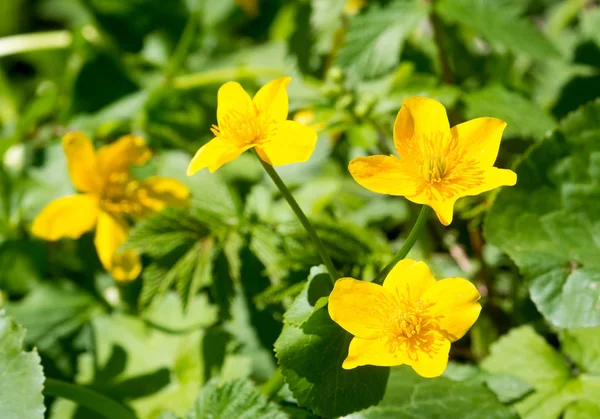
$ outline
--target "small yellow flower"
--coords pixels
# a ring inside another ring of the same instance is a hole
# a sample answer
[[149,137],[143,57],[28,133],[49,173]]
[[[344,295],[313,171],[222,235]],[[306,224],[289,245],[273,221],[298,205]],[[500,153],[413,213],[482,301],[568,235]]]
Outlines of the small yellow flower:
[[474,285],[462,278],[449,278],[436,281],[426,263],[405,259],[396,264],[382,285],[346,278],[338,279],[330,296],[328,309],[331,318],[343,328],[355,336],[350,343],[348,355],[341,367],[351,369],[361,365],[393,366],[408,364],[422,377],[435,377],[441,375],[447,366],[450,343],[462,337],[478,318],[481,308],[478,302],[480,295]]
[[352,16],[358,14],[366,5],[367,1],[365,0],[347,0],[344,6],[343,13],[348,16]]
[[43,239],[53,241],[66,237],[76,239],[96,226],[95,244],[100,260],[105,268],[119,281],[129,281],[135,279],[142,270],[139,255],[131,250],[117,252],[126,239],[129,228],[128,219],[138,219],[163,209],[166,205],[179,206],[186,205],[189,198],[189,190],[185,185],[173,179],[155,176],[142,181],[137,180],[130,174],[130,166],[144,164],[150,159],[152,154],[142,139],[131,135],[123,137],[113,143],[95,151],[91,142],[83,133],[68,133],[62,140],[63,149],[67,158],[69,174],[73,185],[82,193],[57,199],[48,204],[34,220],[32,228],[33,234]]
[[442,224],[449,225],[452,221],[454,204],[460,197],[477,195],[501,186],[513,186],[516,182],[516,174],[512,171],[493,167],[498,152],[502,134],[506,124],[503,120],[487,117],[477,118],[450,128],[445,108],[441,103],[427,98],[414,97],[405,99],[397,116],[394,127],[394,145],[400,157],[381,155],[355,158],[350,162],[349,169],[355,180],[362,186],[374,192],[405,197],[412,202],[428,205],[433,208]]
[[212,131],[216,137],[199,149],[187,168],[187,174],[191,175],[204,168],[208,168],[210,172],[214,172],[224,164],[233,160],[250,148],[255,148],[261,159],[274,166],[307,161],[316,146],[317,136],[315,131],[294,121],[288,121],[288,99],[286,88],[292,78],[285,77],[271,81],[260,89],[252,99],[238,83],[232,82],[225,83],[218,91],[218,101],[217,114],[218,126],[213,126]]

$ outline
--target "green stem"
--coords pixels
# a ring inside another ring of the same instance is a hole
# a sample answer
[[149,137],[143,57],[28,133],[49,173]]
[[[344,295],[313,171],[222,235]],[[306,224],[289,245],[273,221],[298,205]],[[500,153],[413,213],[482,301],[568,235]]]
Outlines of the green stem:
[[314,228],[300,207],[283,181],[272,166],[264,161],[255,153],[258,159],[267,173],[269,175],[280,191],[316,246],[319,254],[331,278],[332,284],[339,278],[338,274],[322,242],[318,236]]
[[269,379],[268,381],[263,384],[261,390],[265,395],[270,400],[281,388],[285,383],[284,380],[283,375],[280,368],[278,368]]
[[282,69],[274,67],[258,67],[248,68],[240,67],[238,68],[228,68],[211,70],[175,77],[173,80],[174,87],[180,89],[192,89],[209,85],[221,83],[228,80],[251,79],[261,76],[276,77],[283,76]]
[[388,274],[399,261],[405,258],[414,245],[428,218],[431,210],[427,205],[423,205],[416,221],[409,235],[399,251],[398,251],[394,257],[377,276],[373,281],[375,283],[381,284]]
[[169,84],[173,77],[180,69],[184,62],[194,38],[196,30],[196,18],[195,14],[191,14],[188,20],[172,56],[165,73],[165,79]]
[[449,85],[453,84],[453,78],[448,55],[446,51],[443,32],[443,24],[436,12],[434,6],[432,6],[430,16],[430,18],[433,30],[434,40],[437,48],[442,80]]
[[46,378],[44,386],[44,393],[48,396],[58,397],[70,400],[100,415],[110,419],[116,418],[123,419],[137,419],[136,415],[131,410],[111,399],[90,389],[58,380]]
[[61,49],[68,48],[72,43],[72,34],[66,30],[59,30],[55,31],[51,31],[35,33],[16,35],[0,38],[0,57],[16,54],[42,50],[57,49]]

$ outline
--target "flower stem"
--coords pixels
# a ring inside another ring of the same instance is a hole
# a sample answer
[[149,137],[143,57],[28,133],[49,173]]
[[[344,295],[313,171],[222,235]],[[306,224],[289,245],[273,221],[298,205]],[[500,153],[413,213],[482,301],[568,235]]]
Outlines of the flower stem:
[[444,83],[449,85],[453,84],[453,78],[448,55],[445,46],[443,32],[443,25],[441,20],[437,14],[433,5],[432,7],[430,17],[433,30],[435,44],[438,51],[438,57],[440,65],[441,77]]
[[281,388],[285,383],[284,380],[283,375],[280,368],[278,368],[269,379],[267,382],[265,382],[261,388],[261,390],[265,395],[270,400]]
[[173,86],[178,89],[192,89],[206,86],[208,85],[221,83],[228,80],[251,79],[258,77],[278,77],[283,75],[282,69],[274,67],[237,67],[233,68],[225,68],[213,70],[208,70],[196,73],[181,75],[173,78]]
[[68,48],[72,44],[73,38],[71,33],[66,30],[51,31],[14,35],[0,38],[0,57],[43,50],[60,49]]
[[70,400],[98,414],[107,418],[132,419],[137,419],[136,415],[131,410],[117,402],[103,395],[89,389],[62,381],[49,378],[46,378],[44,386],[44,393],[48,396],[58,397]]
[[173,54],[168,64],[165,74],[165,79],[169,84],[172,80],[172,79],[178,72],[184,63],[186,57],[193,41],[196,30],[196,23],[197,15],[191,13],[181,35]]
[[375,283],[381,284],[392,269],[399,261],[405,258],[414,245],[426,222],[431,211],[430,207],[426,205],[423,205],[416,221],[409,235],[399,251],[398,251],[394,257],[376,277],[373,281]]
[[283,181],[272,166],[264,161],[255,153],[256,156],[262,165],[266,172],[271,178],[280,191],[314,243],[321,258],[331,278],[332,284],[339,278],[338,274],[322,242],[318,236],[314,228],[300,207]]

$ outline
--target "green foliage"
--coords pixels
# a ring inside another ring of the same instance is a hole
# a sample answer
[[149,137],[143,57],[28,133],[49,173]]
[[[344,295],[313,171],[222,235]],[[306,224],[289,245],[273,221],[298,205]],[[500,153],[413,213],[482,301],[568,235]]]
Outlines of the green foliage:
[[524,8],[521,3],[508,0],[487,1],[483,0],[442,0],[436,6],[436,10],[446,19],[451,22],[459,22],[485,38],[494,47],[501,47],[516,53],[524,53],[537,58],[557,58],[559,55],[554,47],[534,25],[525,18],[521,17]]
[[598,182],[600,173],[597,169],[598,146],[594,139],[600,131],[600,103],[594,102],[567,117],[555,133],[530,150],[516,168],[519,181],[515,187],[504,189],[500,191],[486,220],[486,237],[494,244],[500,247],[511,256],[527,280],[532,299],[542,314],[552,323],[561,327],[587,327],[600,325],[600,308],[596,305],[600,294],[597,284],[600,273],[598,269],[598,244],[596,233]]
[[454,381],[444,377],[429,379],[422,378],[407,366],[392,368],[385,395],[383,399],[379,405],[348,416],[349,419],[411,418],[415,417],[438,418],[464,418],[467,413],[473,417],[482,417],[498,419],[517,419],[516,413],[501,404],[490,390],[485,387],[482,383],[474,381]]
[[353,19],[344,41],[344,45],[337,56],[337,64],[347,68],[361,78],[372,78],[388,71],[398,63],[399,57],[403,42],[414,28],[418,24],[426,17],[427,9],[423,3],[415,0],[396,0],[386,8],[372,8],[368,12]]
[[23,418],[40,419],[44,417],[45,408],[43,402],[42,392],[44,376],[39,355],[35,350],[28,352],[24,350],[23,345],[25,330],[14,322],[12,318],[8,316],[4,310],[0,310],[0,417],[7,419],[19,419]]
[[[150,419],[257,417],[446,418],[460,417],[513,418],[568,419],[599,418],[600,266],[600,146],[600,8],[596,1],[504,0],[172,0],[0,0],[0,308],[13,317],[0,316],[0,359],[7,344],[19,363],[0,362],[0,375],[14,366],[20,374],[0,378],[0,416],[41,417],[45,406],[50,419],[100,419],[104,407]],[[437,278],[460,276],[470,279],[482,293],[480,318],[468,334],[453,344],[445,377],[424,380],[405,367],[341,369],[351,337],[328,317],[327,305],[332,286],[316,248],[250,149],[212,174],[207,169],[188,177],[185,170],[194,154],[214,137],[219,87],[229,81],[239,82],[251,96],[269,80],[290,75],[288,116],[318,131],[317,147],[308,161],[275,168],[319,234],[340,276],[371,281],[405,241],[420,208],[403,198],[372,193],[358,185],[348,173],[348,162],[358,156],[396,153],[392,144],[394,120],[406,97],[432,97],[445,105],[452,126],[479,117],[497,117],[508,123],[495,166],[517,170],[518,184],[457,201],[453,223],[445,228],[432,216],[409,256],[427,262]],[[60,140],[65,132],[84,131],[99,148],[130,132],[143,138],[154,153],[148,163],[131,171],[138,180],[158,175],[182,181],[192,192],[189,205],[126,221],[130,226],[125,247],[140,253],[143,268],[139,278],[129,283],[116,282],[99,262],[92,230],[78,238],[48,241],[32,236],[32,221],[51,200],[75,193]],[[46,399],[42,401],[40,364],[47,378]],[[84,399],[52,393],[61,388]]]
[[224,419],[231,418],[250,419],[255,418],[278,419],[285,419],[287,416],[277,408],[275,404],[268,402],[264,396],[254,388],[253,384],[247,380],[239,380],[223,383],[219,383],[214,380],[210,380],[202,389],[193,409],[187,414],[186,419]]
[[347,355],[348,347],[352,336],[332,321],[323,303],[331,288],[323,284],[324,279],[321,267],[313,269],[304,290],[296,299],[286,314],[284,327],[280,336],[275,344],[275,351],[286,382],[299,405],[305,407],[322,416],[329,417],[341,416],[377,404],[383,396],[389,373],[389,368],[366,366],[346,371],[340,366]]
[[[579,411],[594,412],[600,407],[596,396],[600,386],[600,375],[594,364],[590,364],[591,368],[583,368],[575,375],[562,355],[551,346],[528,325],[513,330],[491,346],[491,355],[483,361],[482,368],[492,372],[499,372],[512,375],[529,384],[534,388],[534,392],[515,404],[515,408],[523,418],[541,418],[578,417]],[[589,353],[585,347],[578,354],[579,359],[584,356],[596,363],[598,354],[592,349]],[[598,339],[597,329],[587,329],[591,339]]]

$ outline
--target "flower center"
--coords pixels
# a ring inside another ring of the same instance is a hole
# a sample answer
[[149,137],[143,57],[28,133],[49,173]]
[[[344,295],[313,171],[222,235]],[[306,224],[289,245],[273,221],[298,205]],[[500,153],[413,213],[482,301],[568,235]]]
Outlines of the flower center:
[[387,345],[391,353],[401,351],[406,353],[411,360],[417,360],[419,352],[436,352],[439,345],[437,341],[439,337],[436,318],[428,314],[427,312],[431,305],[427,305],[420,301],[413,303],[406,301],[401,301],[398,310],[391,316],[387,332]]
[[103,210],[109,213],[116,214],[125,214],[134,217],[140,216],[144,210],[143,205],[139,202],[138,193],[141,188],[140,182],[136,180],[127,172],[114,172],[110,174],[102,192],[100,200],[100,205]]
[[421,172],[423,176],[428,182],[433,183],[437,183],[441,182],[444,176],[447,169],[447,165],[445,159],[438,157],[435,158],[425,159],[421,166]]
[[230,110],[221,118],[219,126],[212,125],[211,130],[215,136],[229,140],[238,146],[257,145],[262,143],[269,136],[270,130],[270,123],[255,110],[247,112],[242,112],[234,110]]

